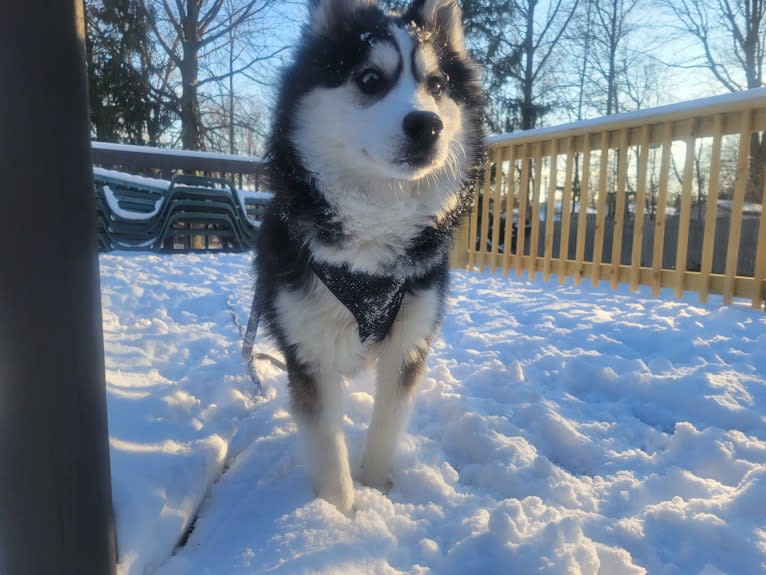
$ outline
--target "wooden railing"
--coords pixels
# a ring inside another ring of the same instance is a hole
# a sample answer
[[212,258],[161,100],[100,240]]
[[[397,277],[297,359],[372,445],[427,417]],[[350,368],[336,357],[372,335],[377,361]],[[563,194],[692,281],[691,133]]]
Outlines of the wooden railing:
[[748,298],[757,309],[763,306],[766,295],[766,210],[762,209],[765,197],[766,142],[759,144],[766,128],[766,88],[756,90],[487,139],[489,159],[477,199],[467,222],[456,236],[452,258],[453,267],[527,274],[530,279],[540,272],[546,281],[555,273],[562,284],[570,276],[577,285],[586,277],[595,285],[607,279],[611,287],[649,285],[655,295],[670,287],[679,298],[685,291],[697,291],[704,302],[710,294],[721,294],[726,305],[735,297]]

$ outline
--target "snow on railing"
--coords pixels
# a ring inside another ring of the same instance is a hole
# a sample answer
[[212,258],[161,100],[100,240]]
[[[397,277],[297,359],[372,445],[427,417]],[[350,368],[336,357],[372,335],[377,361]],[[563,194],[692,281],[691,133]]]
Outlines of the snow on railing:
[[649,285],[656,296],[662,288],[672,288],[678,298],[686,291],[697,291],[704,302],[710,294],[720,294],[727,305],[736,297],[749,298],[755,308],[761,308],[766,298],[766,212],[761,209],[766,191],[766,88],[535,130],[487,138],[489,159],[470,218],[457,235],[451,261],[455,267],[529,274],[530,279],[540,272],[546,280],[554,273],[562,283],[570,276],[579,284],[585,276],[595,284],[608,279],[611,287]]
[[256,157],[227,154],[181,150],[91,141],[93,163],[106,168],[118,168],[122,171],[140,172],[144,175],[158,175],[167,180],[181,172],[196,173],[229,179],[240,187],[258,191],[263,189],[265,182],[262,159]]

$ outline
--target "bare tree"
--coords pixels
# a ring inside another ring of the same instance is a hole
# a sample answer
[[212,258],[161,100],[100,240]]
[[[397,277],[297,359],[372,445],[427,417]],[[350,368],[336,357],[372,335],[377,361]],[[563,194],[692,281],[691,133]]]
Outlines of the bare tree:
[[763,86],[764,45],[766,41],[766,0],[660,0],[661,5],[674,17],[676,30],[695,39],[701,51],[699,58],[688,66],[707,69],[723,87],[732,92]]
[[256,27],[276,3],[276,0],[143,0],[156,9],[157,16],[154,26],[155,39],[162,48],[180,80],[180,94],[169,85],[164,94],[177,100],[181,124],[181,144],[184,149],[204,149],[203,127],[199,91],[204,85],[225,80],[248,70],[257,63],[281,51],[278,47],[270,52],[253,54],[239,53],[240,58],[226,69],[216,70],[209,62],[226,46],[231,46],[233,31],[245,26]]
[[628,67],[626,63],[630,58],[626,45],[627,38],[636,30],[636,25],[630,19],[631,14],[636,8],[639,0],[607,0],[594,3],[593,16],[594,20],[593,33],[593,63],[594,69],[602,81],[602,88],[607,97],[602,113],[610,115],[621,111],[621,97]]
[[535,102],[535,90],[552,56],[575,13],[579,2],[575,0],[566,4],[561,0],[550,3],[544,19],[537,29],[535,13],[539,3],[539,0],[524,0],[516,3],[518,11],[523,20],[523,25],[519,31],[521,42],[518,47],[521,55],[519,68],[513,76],[519,84],[521,95],[517,100],[522,130],[533,128],[537,126],[542,115],[546,112],[546,107]]
[[561,39],[575,15],[580,0],[554,0],[544,4],[537,0],[507,0],[503,2],[492,2],[485,0],[467,0],[463,3],[467,35],[471,47],[476,57],[484,66],[487,72],[485,80],[490,94],[489,118],[492,130],[509,131],[530,129],[538,126],[551,105],[545,101],[551,90],[551,64],[561,46]]
[[[252,141],[254,136],[260,139],[264,136],[263,121],[264,117],[263,106],[258,103],[253,91],[268,92],[276,85],[273,62],[275,57],[287,49],[283,39],[263,28],[260,21],[246,21],[236,26],[234,20],[238,0],[224,0],[225,17],[230,23],[225,39],[215,58],[209,58],[203,64],[208,82],[206,103],[201,111],[205,128],[205,144],[210,149],[236,154],[248,147],[247,142]],[[248,69],[241,69],[241,62],[250,62]],[[253,43],[252,38],[258,38],[258,43]]]
[[[719,84],[730,92],[734,92],[763,86],[764,59],[766,48],[766,0],[657,0],[673,16],[676,28],[682,35],[693,38],[700,50],[700,57],[687,66],[706,69]],[[751,153],[747,195],[751,200],[760,201],[763,193],[764,171],[766,164],[766,135],[754,133],[751,140]]]

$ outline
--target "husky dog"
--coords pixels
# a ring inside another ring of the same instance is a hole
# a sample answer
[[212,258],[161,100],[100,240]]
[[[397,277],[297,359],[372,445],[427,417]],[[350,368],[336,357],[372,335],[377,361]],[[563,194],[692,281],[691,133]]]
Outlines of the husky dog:
[[412,397],[421,379],[430,342],[443,314],[451,233],[469,207],[482,161],[481,94],[477,70],[465,52],[460,10],[456,0],[415,0],[403,14],[386,13],[370,0],[313,0],[293,64],[284,71],[267,152],[269,182],[276,193],[261,226],[255,261],[259,310],[268,330],[285,356],[292,412],[306,447],[308,471],[317,494],[350,515],[354,504],[353,482],[343,430],[343,380],[369,364],[377,367],[375,405],[357,478],[364,484],[386,490],[397,438],[405,423]]

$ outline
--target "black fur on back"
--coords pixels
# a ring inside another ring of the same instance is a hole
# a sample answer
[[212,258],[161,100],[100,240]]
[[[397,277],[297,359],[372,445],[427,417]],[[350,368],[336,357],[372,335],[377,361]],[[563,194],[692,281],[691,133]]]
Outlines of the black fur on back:
[[[306,245],[309,236],[330,246],[343,244],[345,233],[330,205],[316,188],[312,176],[303,164],[292,140],[297,119],[295,111],[301,98],[316,87],[337,87],[343,85],[358,66],[365,61],[373,41],[390,37],[389,27],[392,21],[401,27],[415,26],[423,30],[425,25],[421,14],[422,0],[416,1],[403,15],[387,15],[375,5],[365,5],[359,8],[329,35],[318,36],[306,27],[295,50],[293,61],[283,72],[272,126],[267,144],[266,163],[269,185],[275,195],[260,227],[255,263],[260,310],[265,324],[285,355],[288,365],[298,368],[296,356],[279,324],[274,303],[279,288],[308,291],[316,280],[311,268],[311,255]],[[413,238],[405,254],[401,255],[397,270],[382,270],[382,273],[404,273],[416,262],[421,272],[407,277],[408,291],[437,287],[443,303],[449,273],[447,258],[453,230],[470,207],[484,160],[482,148],[482,96],[477,69],[467,56],[452,49],[439,30],[427,30],[436,36],[440,66],[448,78],[447,92],[470,116],[467,150],[473,151],[456,207]],[[429,262],[425,273],[422,262]]]

